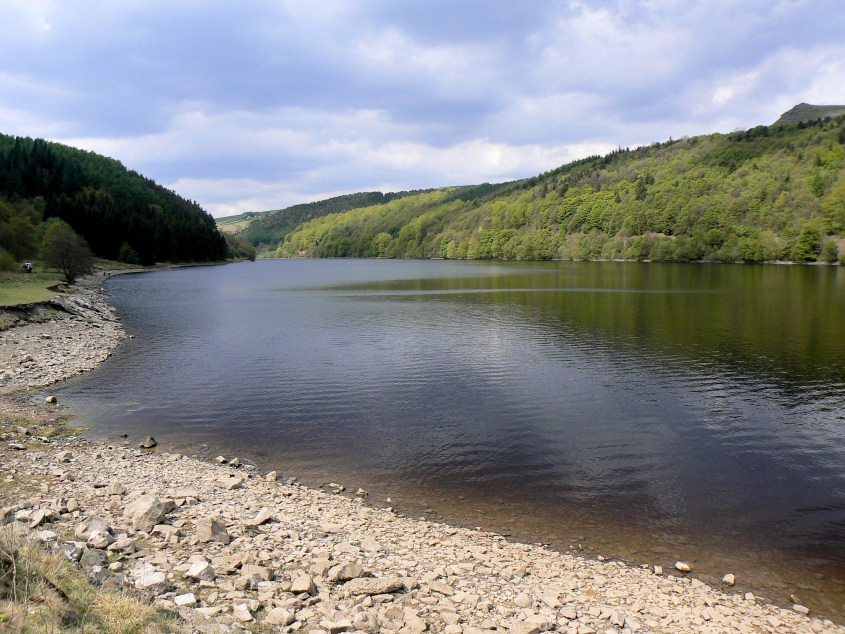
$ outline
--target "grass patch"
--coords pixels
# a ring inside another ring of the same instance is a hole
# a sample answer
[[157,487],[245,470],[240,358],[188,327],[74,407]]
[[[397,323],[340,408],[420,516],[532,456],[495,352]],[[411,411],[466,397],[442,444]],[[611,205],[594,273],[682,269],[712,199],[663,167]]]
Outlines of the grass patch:
[[63,277],[60,273],[51,271],[39,271],[31,274],[12,272],[6,272],[0,273],[0,306],[11,306],[21,304],[28,304],[47,301],[58,293],[47,288],[63,282]]
[[175,632],[181,629],[178,621],[128,593],[108,590],[92,585],[76,567],[57,553],[49,552],[33,541],[14,536],[7,528],[0,532],[0,630],[14,632],[55,632],[78,631],[112,633],[147,632]]

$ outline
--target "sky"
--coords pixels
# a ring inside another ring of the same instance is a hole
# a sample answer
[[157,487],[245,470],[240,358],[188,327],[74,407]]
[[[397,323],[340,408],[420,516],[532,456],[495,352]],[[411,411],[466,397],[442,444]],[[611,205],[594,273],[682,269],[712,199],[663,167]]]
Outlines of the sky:
[[845,8],[840,0],[635,0],[595,1],[403,0],[387,1],[197,0],[3,0],[0,4],[0,133],[49,139],[108,155],[201,205],[215,216],[278,208],[356,191],[394,191],[511,180],[535,175],[584,156],[676,138],[767,125],[796,103],[845,104]]

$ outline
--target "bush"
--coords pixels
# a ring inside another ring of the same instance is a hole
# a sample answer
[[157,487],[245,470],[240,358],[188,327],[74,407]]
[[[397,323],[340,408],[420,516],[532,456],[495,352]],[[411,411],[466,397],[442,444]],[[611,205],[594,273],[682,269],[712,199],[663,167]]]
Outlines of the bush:
[[838,255],[838,245],[836,239],[829,239],[824,242],[821,253],[820,259],[827,263],[833,263],[837,261]]
[[1,247],[0,248],[0,271],[9,272],[16,270],[17,266],[16,260],[12,254]]
[[123,242],[120,248],[118,256],[118,261],[130,264],[140,264],[140,257],[137,251],[130,246],[127,242]]

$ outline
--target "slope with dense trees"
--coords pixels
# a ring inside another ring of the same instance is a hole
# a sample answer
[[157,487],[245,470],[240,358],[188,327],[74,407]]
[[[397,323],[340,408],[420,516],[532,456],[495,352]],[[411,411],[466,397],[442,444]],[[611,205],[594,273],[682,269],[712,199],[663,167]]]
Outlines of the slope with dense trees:
[[314,257],[353,256],[494,259],[647,259],[669,261],[707,260],[756,262],[777,260],[834,262],[841,256],[845,222],[845,117],[784,126],[759,126],[746,131],[687,138],[577,161],[535,177],[495,189],[488,195],[468,196],[455,189],[442,189],[311,220],[286,235],[275,252],[280,257],[310,256]]
[[153,181],[125,168],[120,162],[97,154],[42,140],[0,135],[0,246],[17,258],[30,257],[37,251],[37,235],[40,222],[53,217],[62,219],[84,238],[97,256],[114,260],[121,254],[135,253],[140,263],[149,264],[159,261],[214,261],[224,259],[227,253],[226,241],[218,232],[213,218],[196,203],[184,199]]

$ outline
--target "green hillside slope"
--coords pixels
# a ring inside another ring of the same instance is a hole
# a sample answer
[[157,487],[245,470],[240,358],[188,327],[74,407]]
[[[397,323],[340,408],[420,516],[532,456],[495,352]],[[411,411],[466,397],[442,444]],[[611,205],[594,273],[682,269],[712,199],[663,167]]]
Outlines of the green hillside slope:
[[687,138],[574,162],[531,179],[511,184],[485,197],[461,196],[456,189],[440,190],[310,220],[286,235],[275,254],[281,257],[356,256],[495,259],[645,259],[675,261],[702,260],[735,261],[836,261],[843,249],[840,238],[845,232],[845,117],[787,126],[759,126],[743,132]]
[[247,240],[256,246],[276,245],[284,236],[303,222],[329,214],[342,212],[388,202],[392,200],[420,193],[421,189],[416,191],[384,193],[380,192],[360,192],[333,197],[319,201],[299,204],[279,210],[273,210],[256,213],[238,232],[240,237]]
[[212,261],[225,259],[227,251],[226,242],[217,230],[213,218],[196,203],[185,199],[137,173],[127,169],[118,161],[93,153],[38,139],[0,135],[0,245],[18,258],[31,257],[37,252],[39,222],[51,218],[61,218],[85,238],[94,254],[114,261],[129,248],[142,263],[149,264],[159,261]]

